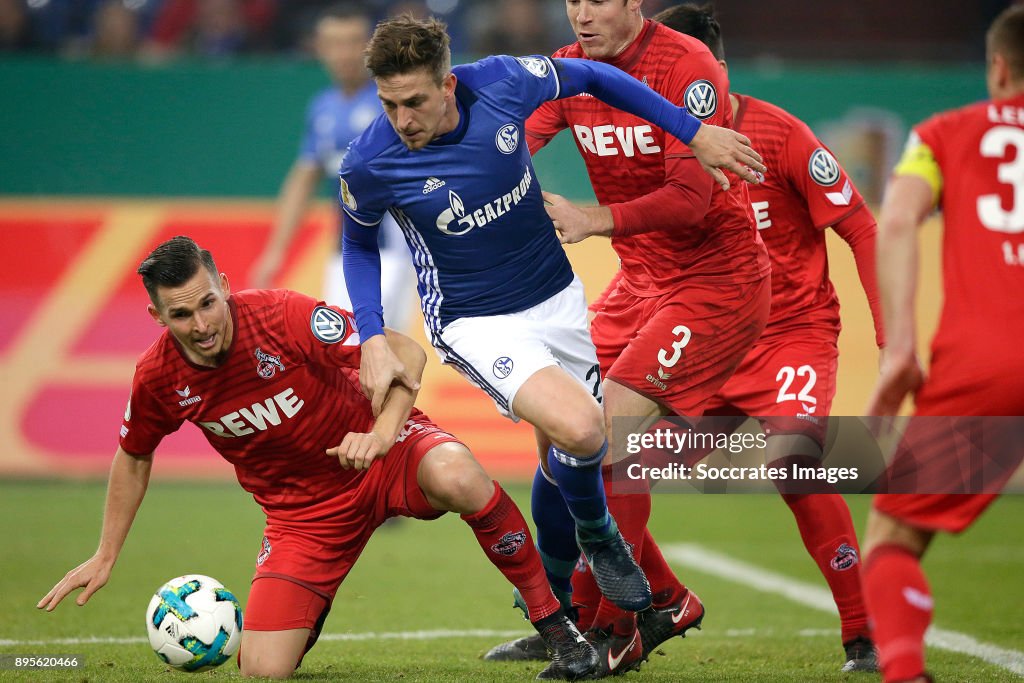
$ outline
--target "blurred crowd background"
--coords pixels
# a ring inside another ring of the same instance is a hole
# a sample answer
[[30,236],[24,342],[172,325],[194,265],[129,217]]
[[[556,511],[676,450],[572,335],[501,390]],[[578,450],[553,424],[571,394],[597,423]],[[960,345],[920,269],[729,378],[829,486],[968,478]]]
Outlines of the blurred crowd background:
[[[316,17],[332,0],[0,0],[0,56],[13,53],[51,54],[70,59],[164,61],[183,58],[222,60],[244,55],[275,53],[310,57],[310,36]],[[802,0],[724,0],[716,3],[727,33],[731,59],[844,60],[976,61],[983,58],[981,36],[993,17],[1010,2],[1003,0],[861,0],[851,3],[813,3]],[[572,39],[562,0],[362,0],[373,20],[406,12],[421,16],[434,15],[448,22],[456,55],[549,53]],[[672,4],[673,0],[645,0],[643,7],[647,17]]]

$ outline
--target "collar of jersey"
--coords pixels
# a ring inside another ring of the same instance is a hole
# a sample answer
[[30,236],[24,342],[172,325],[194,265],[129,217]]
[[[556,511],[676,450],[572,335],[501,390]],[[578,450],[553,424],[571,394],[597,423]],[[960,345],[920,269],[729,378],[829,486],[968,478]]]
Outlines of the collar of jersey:
[[460,143],[464,137],[468,129],[470,117],[470,109],[468,105],[463,103],[463,98],[470,99],[467,95],[471,95],[471,92],[460,83],[456,83],[455,100],[456,105],[459,115],[459,122],[455,129],[438,137],[431,141],[430,145],[451,145]]

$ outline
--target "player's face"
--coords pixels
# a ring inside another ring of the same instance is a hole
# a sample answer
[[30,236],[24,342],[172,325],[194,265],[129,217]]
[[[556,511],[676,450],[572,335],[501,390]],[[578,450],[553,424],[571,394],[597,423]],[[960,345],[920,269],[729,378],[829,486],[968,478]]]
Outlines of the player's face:
[[233,333],[231,315],[227,300],[230,290],[226,275],[214,276],[201,266],[199,270],[190,280],[178,287],[157,287],[159,308],[151,304],[148,311],[160,325],[167,327],[183,349],[189,359],[196,364],[214,367],[220,365],[230,346]]
[[418,69],[407,73],[376,79],[379,97],[386,115],[402,141],[410,150],[422,149],[433,139],[454,129],[458,123],[458,113],[454,102],[455,76],[450,73],[443,79],[440,85],[436,83],[432,74],[426,69]]
[[566,0],[567,15],[579,43],[588,57],[596,59],[608,59],[621,53],[638,35],[643,25],[643,20],[639,10],[643,0]]
[[367,20],[360,18],[342,19],[326,17],[317,24],[315,43],[317,56],[335,82],[343,85],[363,83],[369,78],[364,63],[363,51],[369,39],[370,24]]

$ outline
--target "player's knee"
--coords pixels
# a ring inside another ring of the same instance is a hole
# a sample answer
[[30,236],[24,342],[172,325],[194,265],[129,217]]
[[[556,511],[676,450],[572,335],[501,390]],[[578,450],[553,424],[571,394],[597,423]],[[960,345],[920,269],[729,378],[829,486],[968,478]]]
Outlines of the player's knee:
[[423,460],[419,477],[421,485],[431,504],[438,508],[461,513],[471,513],[483,508],[489,502],[494,490],[492,481],[465,446],[455,443],[446,443],[432,449]]
[[243,655],[240,667],[241,677],[250,678],[286,679],[291,677],[296,667],[294,662],[276,660],[270,655],[265,655],[258,658],[248,658]]
[[549,436],[556,447],[569,453],[583,456],[595,453],[602,448],[605,440],[605,432],[602,415],[598,411],[595,415],[577,414],[567,414],[561,422]]

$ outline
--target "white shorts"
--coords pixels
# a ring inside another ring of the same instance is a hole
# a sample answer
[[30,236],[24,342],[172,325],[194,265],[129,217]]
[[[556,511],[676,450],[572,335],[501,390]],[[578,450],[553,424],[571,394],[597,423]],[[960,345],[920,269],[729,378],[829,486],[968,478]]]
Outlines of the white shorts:
[[[380,250],[381,270],[381,290],[384,321],[387,326],[401,332],[408,332],[412,316],[418,301],[416,274],[404,235],[390,214],[386,214],[380,225],[380,230],[385,231],[385,248]],[[342,256],[339,251],[328,261],[325,282],[324,298],[327,303],[338,306],[346,310],[353,310],[344,275]]]
[[527,310],[503,315],[460,318],[448,325],[438,335],[427,332],[442,362],[455,368],[472,383],[481,388],[490,396],[501,414],[515,421],[520,420],[511,409],[516,393],[535,372],[556,364],[585,386],[599,402],[603,400],[599,368],[595,350],[588,328],[587,305],[583,287],[577,276],[570,285],[545,301]]

